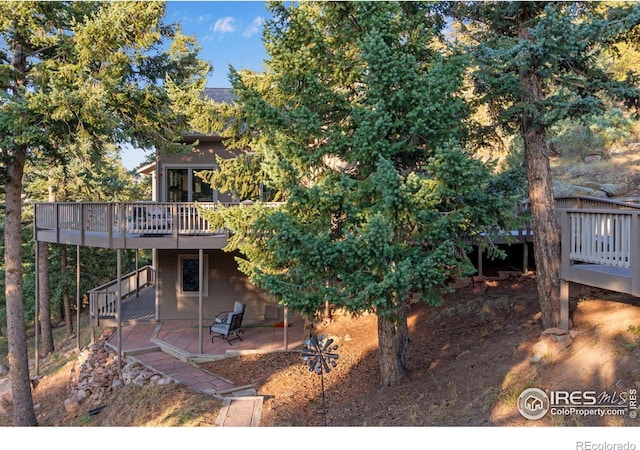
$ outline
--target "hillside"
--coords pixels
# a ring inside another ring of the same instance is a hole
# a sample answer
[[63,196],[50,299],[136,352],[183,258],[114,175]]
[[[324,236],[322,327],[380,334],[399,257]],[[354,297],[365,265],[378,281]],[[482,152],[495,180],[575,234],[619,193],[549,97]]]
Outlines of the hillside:
[[[485,280],[446,296],[443,306],[412,305],[409,313],[410,341],[408,378],[400,387],[381,391],[377,388],[379,376],[375,317],[367,315],[357,318],[338,315],[314,329],[317,334],[325,333],[337,339],[339,364],[325,379],[328,425],[343,426],[638,426],[637,419],[608,417],[553,416],[534,421],[523,418],[514,406],[518,396],[527,387],[603,390],[619,392],[640,388],[640,299],[574,285],[571,292],[574,337],[567,349],[533,362],[534,349],[542,330],[535,316],[539,312],[534,273],[507,280]],[[98,414],[89,414],[97,404],[85,403],[77,413],[66,414],[63,403],[68,394],[71,372],[76,369],[75,340],[58,338],[56,344],[58,351],[41,362],[42,377],[33,392],[39,424],[45,426],[142,426],[181,427],[213,426],[220,402],[175,385],[147,388],[125,387],[100,402],[103,407]],[[206,368],[239,384],[254,384],[265,398],[262,426],[319,426],[323,424],[320,380],[303,365],[299,353],[292,352],[260,356],[243,357],[207,364]],[[617,188],[617,195],[638,195],[640,144],[631,144],[606,154],[554,160],[554,178],[564,186],[582,186],[585,195],[608,195],[604,189]],[[11,403],[0,401],[0,426],[11,426]],[[0,400],[7,375],[0,373]]]
[[[568,349],[532,362],[533,350],[542,330],[536,319],[537,307],[535,278],[531,275],[502,281],[486,280],[447,296],[442,306],[412,305],[409,317],[410,332],[409,373],[407,381],[397,388],[378,390],[379,372],[377,358],[375,316],[365,316],[355,319],[339,315],[313,331],[334,337],[338,344],[339,364],[333,371],[325,376],[327,424],[335,426],[637,426],[637,420],[615,417],[549,416],[537,421],[526,420],[517,411],[515,403],[522,390],[528,387],[621,391],[640,387],[640,300],[632,297],[577,287],[572,292],[574,329],[577,333]],[[42,378],[34,390],[38,419],[43,426],[213,426],[219,406],[218,402],[175,385],[147,388],[126,387],[102,401],[105,408],[93,416],[88,411],[97,405],[88,404],[72,415],[64,411],[63,401],[68,395],[70,373],[74,364],[70,352],[61,352],[46,364],[59,369]],[[241,385],[253,383],[265,398],[261,426],[323,426],[320,378],[305,367],[297,352],[257,356],[247,356],[206,364],[206,368]],[[0,415],[0,426],[11,426],[10,415]]]

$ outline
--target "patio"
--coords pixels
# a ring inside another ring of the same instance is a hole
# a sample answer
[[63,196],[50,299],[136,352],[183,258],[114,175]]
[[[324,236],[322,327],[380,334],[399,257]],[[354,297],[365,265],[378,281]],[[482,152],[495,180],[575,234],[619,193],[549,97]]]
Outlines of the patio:
[[[242,324],[241,340],[235,340],[230,344],[222,339],[214,339],[212,344],[209,329],[211,320],[207,320],[200,331],[197,321],[185,321],[177,320],[155,321],[150,313],[154,301],[153,288],[149,287],[139,291],[141,296],[123,301],[122,312],[124,322],[121,329],[123,353],[133,355],[159,349],[182,360],[192,362],[202,362],[245,354],[301,350],[305,338],[305,320],[296,313],[289,320],[287,330],[282,325],[282,321],[255,321]],[[109,342],[114,349],[118,349],[118,333],[114,333]],[[202,339],[202,352],[200,352],[200,339]]]

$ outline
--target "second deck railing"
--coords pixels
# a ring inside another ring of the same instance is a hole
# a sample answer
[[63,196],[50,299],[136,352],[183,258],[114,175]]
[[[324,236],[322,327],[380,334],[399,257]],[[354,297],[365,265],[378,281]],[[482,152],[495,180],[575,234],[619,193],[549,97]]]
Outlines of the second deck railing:
[[574,209],[564,211],[562,244],[567,246],[564,252],[565,263],[574,262],[579,262],[626,268],[634,267],[637,263],[638,256],[633,250],[638,246],[638,218],[640,213],[636,210],[619,210],[615,211],[607,210],[583,210]]
[[88,291],[89,303],[89,312],[91,325],[98,326],[100,317],[115,317],[117,314],[117,303],[118,295],[123,299],[130,297],[144,287],[155,284],[155,270],[150,266],[146,266],[122,276],[121,280],[113,280],[92,290]]

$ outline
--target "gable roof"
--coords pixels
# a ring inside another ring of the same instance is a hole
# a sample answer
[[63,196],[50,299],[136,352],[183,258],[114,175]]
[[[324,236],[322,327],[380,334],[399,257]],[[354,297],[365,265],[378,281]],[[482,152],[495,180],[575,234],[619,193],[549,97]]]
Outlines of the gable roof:
[[205,96],[214,101],[218,103],[227,103],[232,104],[235,98],[230,88],[205,88],[203,92]]

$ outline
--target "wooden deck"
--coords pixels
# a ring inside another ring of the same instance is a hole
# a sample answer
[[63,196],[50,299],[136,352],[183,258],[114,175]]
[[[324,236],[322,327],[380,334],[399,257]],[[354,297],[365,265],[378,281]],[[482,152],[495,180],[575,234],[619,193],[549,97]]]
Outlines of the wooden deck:
[[161,232],[135,233],[127,233],[121,234],[118,229],[111,232],[103,231],[91,231],[59,229],[58,230],[38,229],[36,233],[36,240],[41,241],[68,245],[117,249],[222,249],[228,244],[228,232],[201,232],[197,234],[178,234]]
[[[119,249],[222,249],[227,243],[229,232],[225,229],[214,229],[202,215],[202,210],[215,210],[221,206],[216,204],[140,202],[126,203],[36,203],[34,207],[34,240],[60,244]],[[237,207],[240,203],[226,203],[224,207]]]
[[156,322],[155,291],[155,286],[148,286],[140,290],[137,296],[134,295],[126,299],[122,303],[122,319],[123,323],[129,325],[141,322]]
[[595,208],[570,208],[558,210],[561,226],[561,264],[560,269],[561,291],[561,327],[568,331],[569,317],[569,286],[570,282],[628,294],[640,297],[640,210],[635,202],[626,203],[617,201],[609,208],[603,208],[601,203]]
[[[202,206],[191,203],[136,202],[132,203],[39,203],[35,205],[34,236],[36,240],[70,245],[89,246],[119,249],[222,249],[227,245],[228,235],[226,230],[214,230],[200,214]],[[583,197],[556,198],[556,215],[561,231],[561,325],[568,330],[568,283],[572,282],[629,294],[640,297],[640,198],[620,198],[614,199]],[[123,320],[151,320],[155,315],[155,302],[152,308],[144,302],[138,303],[125,301],[123,305]],[[531,230],[527,227],[526,232],[520,231],[515,240],[527,245],[531,240]],[[526,204],[521,204],[518,211],[526,211]],[[215,208],[219,206],[212,204],[206,207]]]

